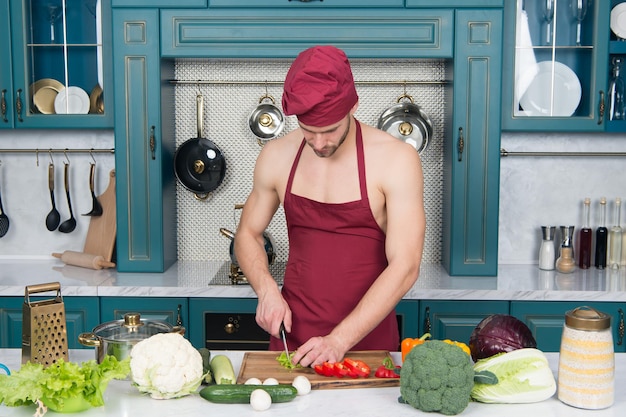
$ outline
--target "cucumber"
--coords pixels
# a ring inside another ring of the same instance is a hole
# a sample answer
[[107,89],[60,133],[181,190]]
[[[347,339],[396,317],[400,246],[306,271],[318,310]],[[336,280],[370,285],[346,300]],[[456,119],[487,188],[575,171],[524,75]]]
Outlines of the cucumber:
[[297,397],[297,389],[291,385],[284,384],[274,385],[256,385],[234,384],[232,385],[211,385],[203,388],[199,391],[200,396],[206,400],[216,403],[233,404],[246,404],[250,402],[250,397],[252,392],[257,389],[262,389],[269,393],[273,403],[277,403],[288,402]]
[[219,385],[226,384],[236,384],[236,378],[233,367],[232,363],[228,357],[224,355],[217,355],[212,358],[210,362],[211,372],[213,376],[215,383]]

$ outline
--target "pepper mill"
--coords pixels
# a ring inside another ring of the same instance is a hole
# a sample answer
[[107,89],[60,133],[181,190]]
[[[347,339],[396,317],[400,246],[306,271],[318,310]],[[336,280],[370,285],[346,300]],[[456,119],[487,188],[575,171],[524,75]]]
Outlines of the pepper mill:
[[560,226],[561,234],[562,241],[560,251],[560,255],[556,262],[556,268],[559,272],[566,273],[572,273],[575,269],[575,263],[573,251],[572,239],[574,231],[574,226]]
[[555,253],[554,236],[556,228],[555,226],[541,226],[542,234],[542,240],[539,253],[539,269],[544,270],[555,270],[555,259],[556,255]]

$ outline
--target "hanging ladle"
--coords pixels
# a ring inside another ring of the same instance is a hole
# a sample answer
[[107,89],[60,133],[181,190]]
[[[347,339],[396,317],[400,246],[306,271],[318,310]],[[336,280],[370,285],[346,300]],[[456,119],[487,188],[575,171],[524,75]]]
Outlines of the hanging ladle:
[[69,185],[69,177],[68,173],[69,167],[69,163],[65,163],[64,172],[64,176],[65,188],[68,206],[70,214],[70,218],[59,225],[58,230],[63,233],[69,233],[73,231],[76,227],[76,220],[73,213],[70,196]]
[[50,161],[48,169],[48,182],[52,207],[52,208],[45,220],[46,226],[49,231],[53,231],[59,226],[60,218],[60,214],[56,208],[55,202],[54,191],[54,163]]
[[83,216],[101,216],[103,212],[102,206],[97,198],[95,194],[95,171],[96,165],[95,163],[91,163],[89,183],[92,200],[92,208],[90,212],[83,214]]

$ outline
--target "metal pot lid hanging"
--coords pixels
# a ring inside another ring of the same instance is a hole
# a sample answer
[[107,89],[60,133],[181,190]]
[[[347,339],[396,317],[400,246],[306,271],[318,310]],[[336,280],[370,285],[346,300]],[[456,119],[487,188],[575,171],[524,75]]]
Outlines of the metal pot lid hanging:
[[248,119],[248,124],[251,131],[258,139],[260,145],[264,145],[262,141],[272,140],[282,133],[285,125],[285,116],[281,109],[275,105],[275,99],[266,92],[260,99],[258,104],[251,113]]
[[433,130],[432,122],[426,113],[416,104],[410,95],[403,93],[397,100],[397,104],[391,106],[383,111],[379,118],[377,127],[382,130],[403,141],[411,145],[421,154],[427,147],[432,136]]

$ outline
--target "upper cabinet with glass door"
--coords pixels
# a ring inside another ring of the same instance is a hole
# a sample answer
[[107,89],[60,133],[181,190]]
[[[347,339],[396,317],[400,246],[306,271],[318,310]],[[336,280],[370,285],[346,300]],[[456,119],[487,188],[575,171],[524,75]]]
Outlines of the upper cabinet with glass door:
[[5,62],[10,63],[11,77],[2,76],[3,87],[2,106],[3,116],[1,126],[7,128],[113,128],[112,96],[107,93],[112,91],[111,58],[110,0],[0,0],[10,5],[10,52]]
[[503,130],[536,131],[601,131],[605,130],[608,42],[609,34],[607,28],[609,23],[610,1],[600,0],[513,0],[506,3],[506,18],[508,22],[504,55],[505,84],[503,90]]

